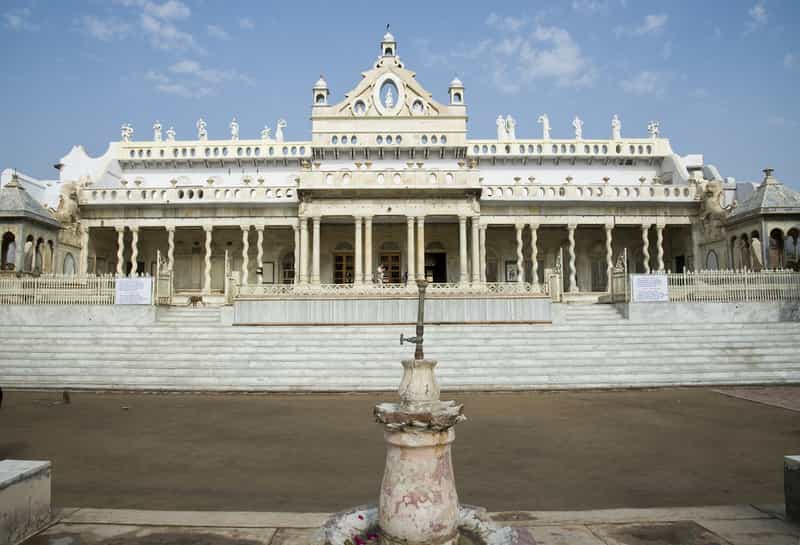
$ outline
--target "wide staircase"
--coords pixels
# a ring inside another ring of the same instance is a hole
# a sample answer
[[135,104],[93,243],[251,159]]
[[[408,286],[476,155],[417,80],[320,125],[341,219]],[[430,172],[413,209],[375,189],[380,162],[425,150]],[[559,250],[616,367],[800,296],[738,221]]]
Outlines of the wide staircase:
[[[10,388],[290,391],[396,390],[402,373],[400,360],[412,356],[413,346],[399,346],[399,333],[414,334],[412,326],[312,326],[239,327],[220,325],[218,309],[174,309],[160,313],[158,323],[147,326],[23,326],[6,323],[0,351],[0,386]],[[438,376],[444,389],[472,389],[594,388],[679,385],[800,382],[800,340],[797,322],[721,324],[698,323],[634,324],[622,319],[610,305],[561,305],[559,322],[548,325],[468,325],[426,326],[425,355],[439,361]]]

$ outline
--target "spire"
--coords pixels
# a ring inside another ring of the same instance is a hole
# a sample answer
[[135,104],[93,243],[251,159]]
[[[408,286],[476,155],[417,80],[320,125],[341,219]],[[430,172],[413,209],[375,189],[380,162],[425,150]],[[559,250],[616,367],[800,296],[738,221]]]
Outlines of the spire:
[[381,43],[381,57],[393,57],[397,55],[397,46],[396,41],[394,37],[389,30],[390,26],[388,23],[386,27],[386,32],[383,37]]

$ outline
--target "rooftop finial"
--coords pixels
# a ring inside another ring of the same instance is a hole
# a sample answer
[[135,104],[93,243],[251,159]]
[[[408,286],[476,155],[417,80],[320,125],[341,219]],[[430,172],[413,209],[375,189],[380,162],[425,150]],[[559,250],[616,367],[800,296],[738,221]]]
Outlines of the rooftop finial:
[[389,32],[390,28],[390,24],[387,24],[386,27],[386,32]]
[[768,167],[762,170],[765,176],[765,180],[767,178],[771,178],[775,169]]

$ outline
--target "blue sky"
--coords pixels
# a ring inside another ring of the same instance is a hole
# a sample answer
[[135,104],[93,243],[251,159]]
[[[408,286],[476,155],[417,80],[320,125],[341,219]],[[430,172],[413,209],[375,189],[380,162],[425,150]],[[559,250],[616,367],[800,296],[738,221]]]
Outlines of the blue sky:
[[493,137],[498,113],[516,117],[518,137],[539,137],[538,114],[549,113],[555,137],[569,137],[574,114],[584,119],[584,138],[608,137],[611,115],[620,114],[624,136],[645,136],[647,121],[656,118],[678,154],[701,153],[726,176],[757,181],[764,166],[774,167],[779,178],[800,189],[800,157],[793,138],[800,130],[800,2],[773,0],[644,1],[630,0],[565,0],[557,2],[500,2],[493,5],[464,2],[224,2],[208,0],[36,0],[28,2],[0,1],[0,30],[4,47],[0,50],[0,167],[13,167],[37,177],[55,177],[52,165],[75,144],[83,144],[91,154],[102,154],[109,141],[119,139],[119,125],[130,122],[136,130],[134,138],[150,138],[154,119],[175,127],[179,139],[192,137],[197,117],[207,119],[210,137],[225,137],[231,117],[238,116],[242,138],[258,138],[260,128],[283,116],[288,122],[287,139],[309,139],[311,87],[321,72],[329,82],[334,100],[339,100],[374,62],[386,23],[391,23],[401,58],[434,97],[445,102],[448,81],[456,74],[465,82],[471,137]]

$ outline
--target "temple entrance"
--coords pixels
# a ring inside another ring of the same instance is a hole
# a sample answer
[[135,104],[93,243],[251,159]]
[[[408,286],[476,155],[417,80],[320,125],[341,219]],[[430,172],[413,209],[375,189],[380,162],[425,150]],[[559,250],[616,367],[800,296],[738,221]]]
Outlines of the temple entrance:
[[447,283],[447,261],[445,252],[425,252],[425,277],[428,282],[435,283]]
[[352,284],[354,277],[354,257],[352,253],[338,253],[334,255],[334,284]]
[[402,281],[401,268],[400,269],[401,257],[399,252],[397,253],[380,253],[380,262],[385,267],[384,276],[384,282],[391,283],[399,283]]

